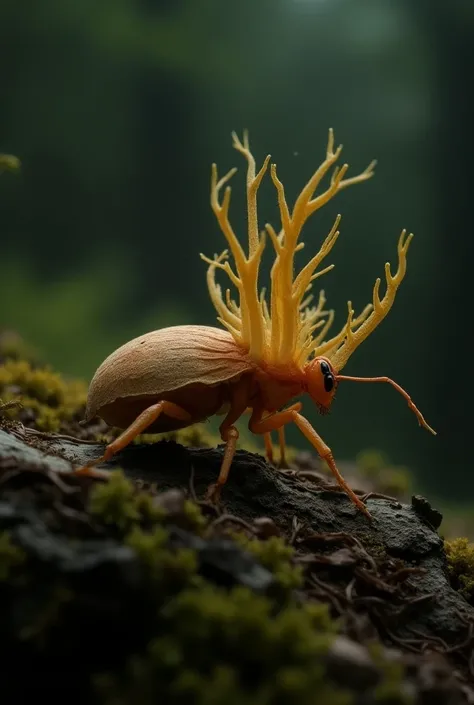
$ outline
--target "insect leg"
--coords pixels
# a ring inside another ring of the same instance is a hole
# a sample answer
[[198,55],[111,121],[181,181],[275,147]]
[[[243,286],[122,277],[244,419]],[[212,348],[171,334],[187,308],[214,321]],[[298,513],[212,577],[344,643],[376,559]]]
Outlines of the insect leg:
[[231,393],[230,408],[226,417],[219,428],[222,439],[226,445],[217,482],[209,487],[207,491],[207,497],[213,501],[218,500],[221,489],[226,483],[236,449],[239,436],[238,430],[234,425],[237,420],[244,414],[248,407],[249,385],[249,379],[241,378],[231,389]]
[[268,432],[263,434],[264,436],[264,440],[266,455],[267,459],[270,464],[273,464],[274,461],[273,446],[270,432]]
[[138,416],[126,430],[107,446],[103,455],[85,467],[79,468],[74,471],[74,475],[104,476],[103,473],[97,473],[92,468],[97,465],[108,461],[111,457],[131,443],[135,438],[149,427],[162,413],[172,418],[187,421],[192,419],[191,415],[181,407],[171,402],[163,400],[147,408],[142,412]]
[[227,481],[232,462],[236,449],[239,436],[238,429],[232,425],[224,432],[220,432],[226,444],[219,474],[217,481],[208,488],[207,497],[215,501],[219,498],[220,492]]
[[273,414],[262,419],[262,413],[260,409],[256,408],[253,413],[249,422],[249,428],[253,433],[260,434],[276,430],[293,421],[307,439],[311,443],[318,453],[327,463],[340,486],[359,509],[369,518],[372,518],[365,506],[349,486],[339,471],[337,467],[331,450],[317,433],[307,419],[298,413],[302,405],[298,403],[287,409]]
[[281,426],[278,430],[279,444],[280,448],[280,452],[279,467],[282,468],[289,468],[288,462],[286,458],[286,444],[284,426]]

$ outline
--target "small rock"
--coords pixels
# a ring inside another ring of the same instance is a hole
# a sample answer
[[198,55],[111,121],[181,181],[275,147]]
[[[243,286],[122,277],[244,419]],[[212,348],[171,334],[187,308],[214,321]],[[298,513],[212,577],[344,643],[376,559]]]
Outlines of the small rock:
[[327,658],[327,674],[333,681],[342,686],[361,692],[365,691],[373,687],[379,682],[381,675],[377,667],[372,660],[368,651],[365,647],[343,636],[338,636],[333,642],[329,650]]
[[340,567],[349,567],[355,565],[357,559],[353,551],[347,548],[342,548],[332,552],[328,558],[329,564],[333,566]]
[[441,654],[437,654],[431,653],[429,659],[425,657],[420,666],[418,672],[417,683],[420,701],[421,705],[461,705],[464,701],[460,693],[459,684],[454,678],[452,669]]
[[443,517],[440,511],[433,508],[428,500],[421,495],[413,495],[411,502],[413,508],[419,517],[425,519],[434,529],[438,529],[442,523]]
[[45,526],[39,523],[23,524],[15,528],[11,533],[13,541],[26,551],[29,557],[56,573],[70,576],[83,585],[88,584],[96,589],[98,585],[105,592],[120,589],[135,589],[140,585],[141,571],[139,561],[133,550],[110,539],[73,543],[68,538],[56,535],[48,530]]
[[262,566],[252,555],[230,540],[218,538],[206,540],[175,526],[168,527],[170,538],[170,545],[175,548],[191,548],[196,551],[198,559],[198,570],[201,575],[214,583],[228,587],[238,584],[245,586],[259,593],[266,593],[275,583],[272,573]]
[[260,517],[254,520],[253,524],[260,538],[269,538],[273,536],[280,536],[281,533],[275,523],[271,518],[267,517]]
[[153,504],[159,507],[166,511],[169,515],[175,516],[183,514],[184,510],[185,497],[184,492],[178,489],[171,489],[163,492],[153,499]]

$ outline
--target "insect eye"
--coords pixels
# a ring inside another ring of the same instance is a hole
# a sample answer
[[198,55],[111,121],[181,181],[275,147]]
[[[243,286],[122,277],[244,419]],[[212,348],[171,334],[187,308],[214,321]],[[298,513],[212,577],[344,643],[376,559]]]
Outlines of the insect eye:
[[321,361],[320,366],[322,372],[324,376],[329,375],[330,373],[330,369],[328,363],[324,361]]
[[334,379],[333,375],[329,373],[324,375],[324,388],[326,392],[330,392],[333,390],[334,384]]

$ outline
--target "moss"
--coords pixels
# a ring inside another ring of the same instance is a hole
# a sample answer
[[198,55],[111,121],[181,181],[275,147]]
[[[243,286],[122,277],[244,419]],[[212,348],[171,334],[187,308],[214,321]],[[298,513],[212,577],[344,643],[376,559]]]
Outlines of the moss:
[[[195,447],[210,448],[215,447],[223,443],[217,429],[218,425],[217,421],[218,417],[214,417],[209,421],[205,423],[197,423],[191,426],[180,429],[159,434],[142,434],[135,439],[133,443],[152,443],[164,440],[173,441],[187,447]],[[239,424],[239,447],[244,448],[250,452],[263,453],[262,446],[259,438],[255,436],[246,428],[244,422]],[[295,448],[287,448],[287,457],[290,462],[294,458],[297,452]],[[274,453],[277,454],[277,448]]]
[[17,567],[22,565],[24,562],[26,557],[22,549],[14,545],[11,540],[10,535],[6,532],[0,532],[0,582],[4,582],[9,580]]
[[[277,537],[262,542],[239,535],[237,540],[270,569],[285,588],[280,599],[258,596],[242,586],[227,590],[208,583],[199,574],[196,553],[190,549],[170,550],[165,515],[164,524],[145,529],[138,525],[137,497],[141,494],[118,473],[111,479],[114,490],[110,492],[110,483],[93,488],[96,514],[111,520],[118,506],[126,505],[129,509],[118,515],[119,526],[130,525],[123,542],[135,551],[144,567],[148,590],[155,607],[150,614],[154,634],[145,651],[130,658],[127,669],[100,675],[95,680],[100,699],[106,705],[147,705],[158,700],[173,705],[202,705],[213,704],[267,705],[291,702],[295,705],[309,705],[320,701],[332,705],[347,705],[351,698],[328,683],[322,659],[339,627],[331,618],[326,605],[310,603],[302,606],[294,602],[291,590],[303,584],[300,569],[292,565],[294,550]],[[195,503],[185,499],[185,514],[201,529],[205,523]]]
[[456,589],[470,602],[474,603],[474,544],[469,542],[467,538],[458,538],[449,540],[444,543],[448,564],[448,569],[451,582]]
[[222,442],[218,435],[210,433],[204,423],[198,423],[191,426],[173,431],[156,434],[149,434],[145,433],[138,436],[133,440],[133,444],[149,444],[159,442],[164,440],[173,441],[182,445],[192,447],[213,447]]
[[191,584],[197,579],[197,559],[194,551],[187,549],[183,549],[173,552],[167,548],[168,534],[165,528],[157,526],[152,532],[147,532],[135,526],[125,539],[125,544],[133,548],[144,564],[153,592],[155,599],[164,599]]
[[294,705],[313,705],[319,701],[329,705],[346,705],[352,701],[350,696],[329,684],[325,678],[323,658],[334,636],[334,631],[326,627],[331,624],[325,606],[287,607],[276,613],[273,604],[269,599],[255,595],[246,588],[236,587],[228,592],[207,584],[202,584],[194,589],[186,589],[167,602],[160,610],[158,636],[149,643],[146,652],[131,659],[124,673],[103,675],[95,681],[103,702],[107,705],[147,705],[152,702],[165,702],[171,705],[234,705],[278,705],[290,702]]
[[[177,501],[183,493],[175,489],[158,494],[138,488],[118,471],[112,474],[110,482],[90,486],[87,508],[97,522],[105,524],[108,536],[122,535],[124,545],[132,549],[143,568],[135,574],[141,586],[122,610],[132,614],[136,603],[140,634],[136,636],[124,617],[123,634],[131,633],[131,642],[117,660],[99,661],[86,676],[92,675],[95,694],[89,693],[84,701],[112,705],[149,705],[154,702],[165,702],[169,705],[291,705],[350,705],[354,698],[326,677],[325,660],[328,649],[343,623],[331,618],[327,605],[294,599],[294,589],[303,586],[301,568],[295,564],[295,551],[280,538],[274,536],[262,541],[239,534],[236,539],[274,573],[283,590],[263,596],[239,586],[229,589],[213,585],[200,575],[196,553],[189,549],[175,550],[170,543],[167,522],[187,521],[199,530],[211,534],[212,524],[207,527],[198,506],[189,500]],[[88,610],[97,598],[91,583],[74,582],[67,577],[38,584],[44,594],[37,599],[38,586],[34,586],[34,608],[20,628],[18,637],[46,655],[68,642],[74,643],[84,623],[84,606]],[[384,664],[384,680],[376,692],[378,701],[387,705],[405,705],[399,667],[390,663]],[[28,591],[32,589],[31,564],[24,571],[8,538],[0,540],[0,559],[3,547],[8,560],[30,576]],[[99,608],[97,627],[93,617],[88,627],[99,631],[89,633],[86,640],[100,640],[108,629],[100,622],[105,609]],[[104,589],[107,605],[110,601],[110,586],[97,585],[99,595]]]
[[379,492],[397,497],[401,497],[409,495],[412,491],[412,480],[411,475],[408,469],[402,466],[386,468],[381,472],[377,481],[377,487]]
[[122,532],[128,529],[132,524],[140,519],[140,513],[135,501],[135,489],[132,483],[126,479],[121,471],[116,471],[111,473],[110,480],[102,484],[98,484],[93,487],[90,493],[88,507],[89,512],[107,525],[114,525]]
[[0,153],[0,174],[6,171],[15,172],[19,171],[21,167],[21,163],[18,157],[8,154]]
[[362,451],[357,455],[356,460],[357,467],[362,476],[372,479],[376,479],[381,469],[387,465],[387,458],[381,451],[374,449],[367,449]]
[[[0,395],[4,402],[18,401],[24,409],[30,409],[33,413],[36,427],[41,430],[48,431],[59,431],[62,422],[70,420],[81,411],[86,401],[87,389],[83,383],[78,381],[67,381],[48,367],[34,367],[28,360],[21,360],[7,359],[4,364],[0,366]],[[12,407],[5,413],[12,419],[19,418],[23,412],[20,407]]]
[[[154,497],[150,492],[144,491],[140,491],[128,480],[132,488],[132,494],[129,501],[131,501],[134,506],[135,512],[139,521],[148,525],[157,522],[163,521],[166,515],[165,510],[157,504]],[[121,474],[123,479],[126,479],[121,471],[114,471]]]
[[174,431],[162,434],[156,437],[159,440],[172,440],[185,446],[194,447],[214,447],[222,442],[219,435],[210,431],[208,425],[204,423],[198,423],[188,427]]
[[[131,481],[126,478],[121,470],[117,470],[110,473],[110,478],[107,482],[94,485],[90,491],[88,503],[88,511],[107,526],[114,527],[123,535],[135,524],[151,526],[157,523],[165,525],[170,522],[199,535],[203,533],[207,523],[198,505],[190,500],[185,499],[184,494],[173,490],[159,495],[154,495],[149,492],[140,490]],[[171,503],[166,501],[166,495],[171,492],[176,496]]]
[[237,542],[256,557],[260,563],[274,574],[276,580],[284,591],[290,592],[303,586],[303,572],[302,567],[293,563],[294,555],[294,549],[290,546],[280,537],[273,536],[265,540],[260,540],[248,537],[240,532],[234,536]]
[[189,500],[184,501],[183,513],[187,526],[185,527],[197,534],[202,535],[207,524],[206,518],[204,517],[200,508],[196,503]]

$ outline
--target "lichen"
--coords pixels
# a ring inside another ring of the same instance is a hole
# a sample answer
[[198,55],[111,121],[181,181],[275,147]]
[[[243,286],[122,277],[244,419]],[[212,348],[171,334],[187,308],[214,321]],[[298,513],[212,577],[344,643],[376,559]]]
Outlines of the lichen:
[[469,602],[474,603],[474,543],[470,543],[467,538],[457,538],[451,540],[445,541],[444,545],[447,558],[449,575],[452,584]]
[[75,380],[67,381],[48,367],[34,367],[31,362],[24,360],[7,359],[4,364],[0,366],[0,396],[5,403],[12,401],[19,402],[20,406],[13,406],[4,413],[11,419],[18,419],[25,409],[29,409],[33,413],[34,423],[37,428],[44,431],[54,432],[59,430],[62,422],[70,420],[79,413],[85,404],[87,389],[84,383]]

